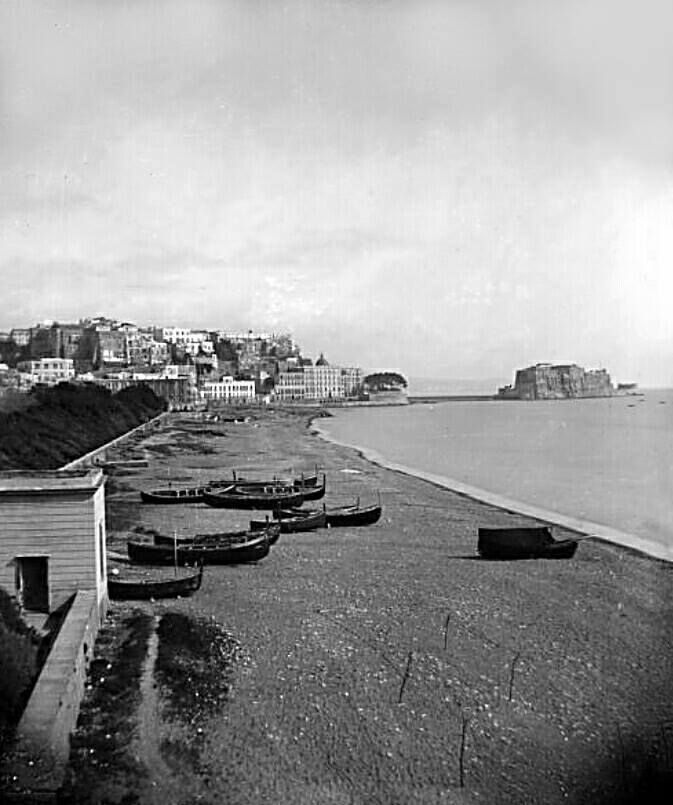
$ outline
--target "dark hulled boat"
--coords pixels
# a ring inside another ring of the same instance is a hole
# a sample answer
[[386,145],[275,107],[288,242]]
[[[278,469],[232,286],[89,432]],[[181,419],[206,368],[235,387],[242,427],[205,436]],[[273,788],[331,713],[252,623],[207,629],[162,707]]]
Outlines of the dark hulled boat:
[[305,501],[312,501],[320,499],[324,497],[326,489],[326,475],[323,473],[321,485],[313,484],[307,484],[299,485],[295,483],[295,490],[301,492]]
[[197,573],[191,573],[177,578],[152,580],[132,579],[120,579],[108,577],[107,584],[109,597],[113,600],[143,600],[167,598],[172,598],[191,595],[200,588],[203,574],[202,564]]
[[302,494],[286,487],[269,486],[258,489],[241,487],[237,485],[232,485],[221,490],[205,490],[203,497],[204,502],[213,507],[233,509],[254,509],[261,510],[300,506],[303,502],[304,498]]
[[323,510],[289,510],[282,512],[278,511],[275,515],[277,519],[272,523],[268,520],[250,520],[250,526],[251,530],[258,531],[268,527],[270,524],[278,528],[281,533],[292,533],[308,531],[325,527],[326,523],[326,516]]
[[257,561],[268,555],[270,548],[270,542],[267,534],[262,532],[251,540],[226,544],[196,544],[156,545],[131,540],[127,541],[127,547],[129,558],[134,562],[145,564],[172,564],[177,561],[179,565],[214,564],[236,564]]
[[547,526],[542,527],[484,528],[478,528],[478,553],[482,558],[499,560],[541,558],[571,558],[575,553],[578,543],[576,539],[555,540]]
[[378,504],[362,507],[359,502],[350,505],[325,509],[327,527],[365,526],[375,523],[379,520],[382,512],[382,506]]

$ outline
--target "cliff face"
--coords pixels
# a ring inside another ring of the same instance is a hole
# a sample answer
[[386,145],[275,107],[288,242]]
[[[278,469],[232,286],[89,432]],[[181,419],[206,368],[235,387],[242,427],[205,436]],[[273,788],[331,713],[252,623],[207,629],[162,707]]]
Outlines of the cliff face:
[[517,371],[514,387],[502,391],[500,396],[512,399],[552,399],[602,397],[607,397],[613,395],[613,389],[609,374],[604,369],[588,370],[573,364],[563,365],[537,364]]

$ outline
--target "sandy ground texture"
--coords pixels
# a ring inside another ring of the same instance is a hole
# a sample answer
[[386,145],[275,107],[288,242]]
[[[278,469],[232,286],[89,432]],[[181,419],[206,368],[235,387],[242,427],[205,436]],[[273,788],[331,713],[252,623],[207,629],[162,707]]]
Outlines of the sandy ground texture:
[[[108,489],[109,548],[124,553],[126,537],[152,530],[179,535],[244,527],[252,514],[204,507],[141,505],[138,490],[230,477],[232,469],[250,476],[310,472],[316,465],[327,474],[326,504],[375,501],[380,492],[384,515],[376,525],[283,535],[265,560],[253,565],[206,568],[202,589],[193,598],[170,602],[170,611],[218,626],[238,646],[229,666],[226,693],[176,729],[174,712],[148,681],[157,647],[152,635],[139,687],[135,735],[145,737],[134,757],[143,767],[132,801],[258,803],[580,803],[655,802],[657,786],[670,781],[673,762],[673,578],[671,566],[601,542],[583,541],[572,561],[483,562],[476,557],[477,526],[531,524],[530,520],[488,506],[420,480],[369,464],[356,451],[322,441],[308,425],[307,412],[253,412],[246,423],[212,423],[182,414],[124,451],[127,456],[148,456],[149,468],[110,478]],[[90,787],[93,801],[121,801],[114,793]],[[158,620],[169,604],[145,604],[140,607]],[[180,761],[180,740],[190,761]],[[195,675],[205,667],[195,658]]]

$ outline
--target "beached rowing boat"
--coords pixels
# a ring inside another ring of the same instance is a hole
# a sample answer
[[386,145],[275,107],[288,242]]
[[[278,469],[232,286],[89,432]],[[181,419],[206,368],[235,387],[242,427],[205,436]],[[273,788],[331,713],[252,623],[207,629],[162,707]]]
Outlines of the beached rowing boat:
[[205,490],[202,498],[206,504],[215,507],[233,509],[253,509],[264,510],[300,506],[303,502],[304,498],[302,494],[286,487],[271,486],[251,489],[232,485],[221,490]]
[[216,544],[212,545],[200,544],[157,545],[131,540],[127,541],[127,551],[131,561],[146,564],[171,564],[175,562],[180,565],[213,564],[236,564],[257,561],[268,555],[270,548],[269,537],[264,531],[247,541],[228,544]]
[[177,578],[157,579],[120,579],[109,576],[107,582],[109,597],[114,600],[144,600],[188,596],[197,591],[201,587],[203,572],[202,564],[197,573],[190,573]]
[[147,491],[141,491],[140,495],[142,502],[152,504],[182,504],[199,503],[203,502],[203,493],[208,487],[198,487],[158,489]]
[[484,528],[478,528],[478,553],[482,558],[503,560],[514,559],[547,558],[553,559],[570,558],[574,555],[578,544],[576,539],[555,540],[547,526],[542,527]]
[[323,472],[322,481],[320,487],[316,484],[308,485],[305,484],[301,485],[295,484],[295,490],[301,492],[305,501],[311,501],[320,499],[324,497],[326,489],[326,476]]
[[272,523],[268,520],[250,520],[250,527],[252,531],[259,531],[270,526],[279,528],[280,533],[291,533],[308,531],[325,527],[326,523],[326,517],[325,513],[322,509],[314,510],[310,510],[292,509],[294,510],[278,511],[273,515],[277,519]]
[[191,536],[177,536],[173,537],[156,533],[152,536],[155,545],[198,545],[209,546],[220,545],[224,546],[232,544],[246,542],[259,537],[261,529],[266,531],[271,546],[278,540],[281,531],[280,526],[276,523],[267,521],[264,528],[244,530],[225,532],[216,532]]
[[363,526],[375,523],[379,520],[382,512],[382,508],[380,504],[361,507],[358,500],[357,503],[340,507],[325,508],[327,527]]

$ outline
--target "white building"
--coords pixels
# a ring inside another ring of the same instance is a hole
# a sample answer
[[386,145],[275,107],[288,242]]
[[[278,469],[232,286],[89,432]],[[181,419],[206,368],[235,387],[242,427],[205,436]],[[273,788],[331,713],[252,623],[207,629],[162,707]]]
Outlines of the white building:
[[278,400],[298,400],[305,399],[306,395],[306,386],[303,370],[290,371],[280,372],[277,378],[273,394],[274,398]]
[[225,376],[219,381],[205,381],[201,390],[202,398],[207,402],[242,403],[255,401],[255,385],[254,381],[238,381],[230,376]]
[[20,362],[17,366],[20,372],[27,376],[27,379],[30,384],[42,383],[48,385],[53,385],[63,382],[67,382],[75,377],[74,363],[72,359],[54,358],[42,358],[37,360],[26,361]]

